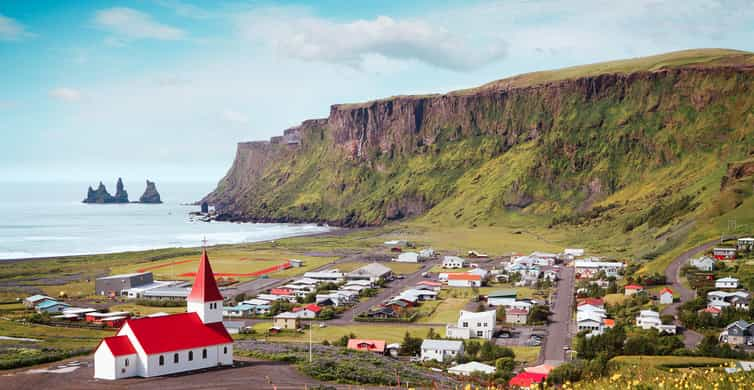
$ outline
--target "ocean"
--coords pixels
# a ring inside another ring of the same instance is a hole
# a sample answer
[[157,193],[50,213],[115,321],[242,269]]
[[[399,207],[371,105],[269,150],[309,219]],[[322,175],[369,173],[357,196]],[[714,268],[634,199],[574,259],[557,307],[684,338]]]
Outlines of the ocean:
[[[256,242],[328,231],[329,227],[312,224],[266,224],[190,221],[189,212],[199,210],[198,206],[185,205],[195,202],[214,188],[215,183],[156,182],[157,188],[161,195],[163,204],[115,204],[99,205],[82,203],[89,185],[95,188],[98,183],[16,183],[0,182],[0,260],[71,255],[109,253],[175,247],[194,247],[202,245],[202,240],[206,237],[207,245]],[[131,201],[138,200],[145,188],[145,181],[123,181]],[[104,182],[109,192],[114,195],[116,178]]]

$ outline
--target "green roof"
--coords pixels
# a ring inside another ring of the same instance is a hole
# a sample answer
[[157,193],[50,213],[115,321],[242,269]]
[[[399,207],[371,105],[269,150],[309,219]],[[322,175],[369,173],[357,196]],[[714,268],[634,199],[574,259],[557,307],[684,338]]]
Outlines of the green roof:
[[517,290],[513,289],[500,289],[502,290],[497,290],[492,292],[488,294],[488,298],[500,298],[511,297],[515,298],[517,295]]

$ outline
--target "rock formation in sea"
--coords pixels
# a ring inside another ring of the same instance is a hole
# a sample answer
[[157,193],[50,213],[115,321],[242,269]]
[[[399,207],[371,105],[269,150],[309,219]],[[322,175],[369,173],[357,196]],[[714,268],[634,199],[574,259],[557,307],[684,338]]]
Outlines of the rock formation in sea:
[[116,187],[116,195],[112,196],[107,190],[104,184],[100,182],[98,187],[95,191],[90,185],[87,192],[87,197],[81,203],[99,204],[122,203],[128,203],[128,195],[124,188],[121,178],[119,178]]
[[98,187],[95,191],[90,185],[87,192],[87,197],[81,202],[86,203],[101,203],[99,204],[108,203],[114,203],[114,199],[112,195],[111,196],[102,182],[100,182]]
[[139,199],[139,203],[143,203],[156,204],[162,203],[159,192],[157,191],[155,183],[148,180],[146,180],[146,188],[143,194]]
[[127,203],[129,202],[128,195],[127,191],[124,188],[124,186],[121,178],[118,178],[118,180],[116,186],[116,193],[114,197],[114,203]]

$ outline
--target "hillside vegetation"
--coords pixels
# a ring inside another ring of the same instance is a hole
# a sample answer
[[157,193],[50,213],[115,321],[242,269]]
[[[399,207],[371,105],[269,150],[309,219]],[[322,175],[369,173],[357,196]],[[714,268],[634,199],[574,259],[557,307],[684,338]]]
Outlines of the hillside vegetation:
[[327,119],[308,121],[286,132],[298,134],[301,143],[241,143],[233,166],[208,199],[227,219],[267,221],[321,221],[348,226],[377,225],[407,219],[416,226],[524,229],[558,237],[558,243],[576,243],[606,253],[653,259],[672,252],[682,243],[701,242],[728,232],[729,220],[735,218],[738,226],[754,228],[754,210],[751,197],[754,172],[754,54],[712,48],[528,74],[445,95],[406,96],[353,105],[334,105]]

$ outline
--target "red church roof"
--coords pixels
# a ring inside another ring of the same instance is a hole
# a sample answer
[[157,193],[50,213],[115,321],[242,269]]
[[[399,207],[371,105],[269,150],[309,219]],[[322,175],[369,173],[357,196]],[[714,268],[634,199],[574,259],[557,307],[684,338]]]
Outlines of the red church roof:
[[105,343],[110,350],[113,356],[118,356],[136,354],[136,351],[127,336],[111,336],[103,339],[100,344]]
[[204,324],[196,313],[183,313],[156,317],[149,317],[128,320],[121,331],[127,326],[131,329],[139,343],[147,354],[153,354],[232,343],[232,339],[221,322]]
[[188,301],[197,302],[207,302],[224,300],[217,286],[211,267],[206,250],[207,249],[203,249],[198,271],[191,291],[187,298]]

